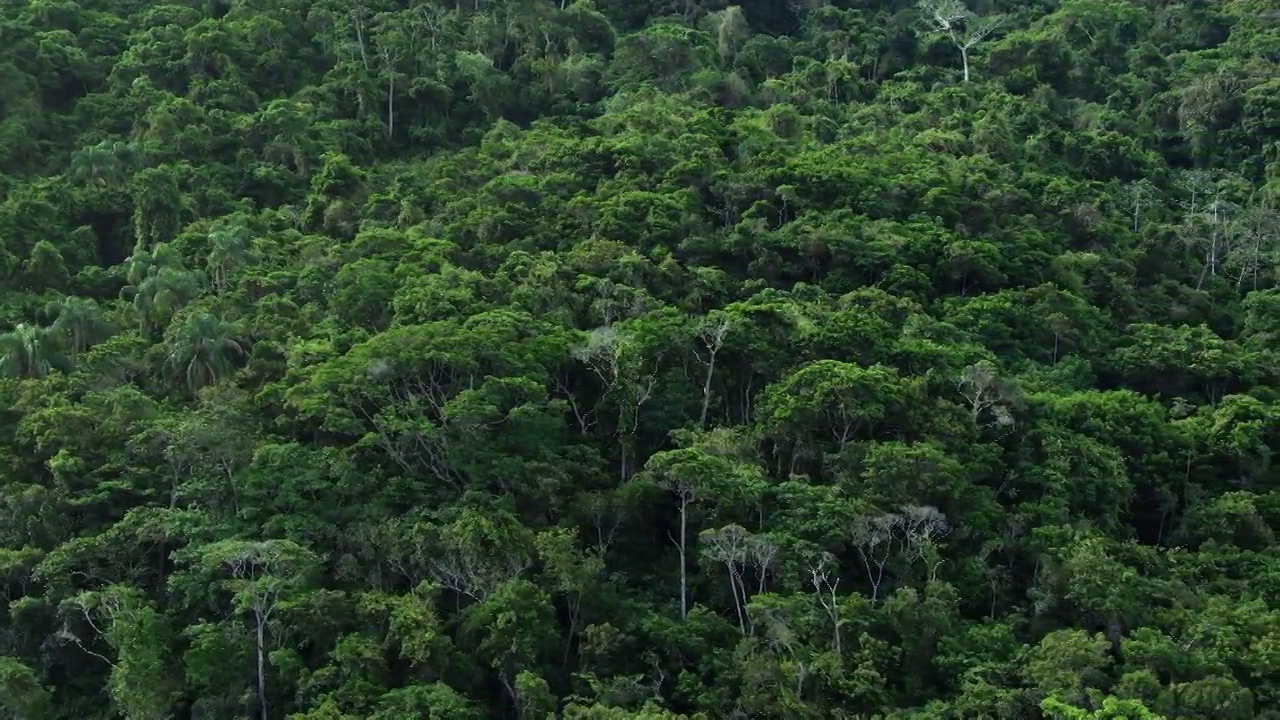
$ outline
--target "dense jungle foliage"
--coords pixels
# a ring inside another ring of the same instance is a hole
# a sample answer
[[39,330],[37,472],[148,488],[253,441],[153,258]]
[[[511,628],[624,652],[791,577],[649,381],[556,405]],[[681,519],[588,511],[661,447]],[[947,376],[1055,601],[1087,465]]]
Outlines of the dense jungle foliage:
[[755,0],[193,0],[5,0],[0,7],[0,718],[28,720],[311,720],[715,718],[1009,719],[1280,718],[1280,194],[1280,8],[1266,0]]

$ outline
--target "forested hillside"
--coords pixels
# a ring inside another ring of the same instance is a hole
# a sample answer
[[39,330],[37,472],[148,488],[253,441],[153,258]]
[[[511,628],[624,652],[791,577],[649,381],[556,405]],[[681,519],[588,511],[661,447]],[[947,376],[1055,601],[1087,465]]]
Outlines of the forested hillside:
[[0,15],[0,718],[20,720],[366,720],[778,718],[882,720],[1280,718],[1280,167],[1280,7],[1267,0],[740,0],[109,0],[3,0]]

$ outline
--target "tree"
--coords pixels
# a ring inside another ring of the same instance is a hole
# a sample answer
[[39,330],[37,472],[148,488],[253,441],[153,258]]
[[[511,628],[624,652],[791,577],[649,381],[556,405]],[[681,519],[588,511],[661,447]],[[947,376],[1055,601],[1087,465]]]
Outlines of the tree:
[[82,149],[73,154],[69,170],[69,176],[78,181],[100,186],[122,185],[130,165],[136,161],[136,150],[130,144],[119,141],[105,140],[90,147]]
[[1128,699],[1122,700],[1110,695],[1104,698],[1100,707],[1090,710],[1084,709],[1067,704],[1052,695],[1040,703],[1040,708],[1050,720],[1163,720],[1162,716],[1155,714],[1139,701]]
[[534,536],[513,517],[505,512],[486,514],[469,509],[460,512],[451,524],[436,529],[437,550],[428,564],[431,576],[441,586],[481,603],[518,578],[534,562],[531,551],[536,541]]
[[681,620],[687,619],[689,614],[690,524],[695,521],[693,515],[699,505],[717,502],[751,504],[760,497],[764,483],[760,470],[742,457],[740,440],[727,430],[718,430],[681,438],[688,447],[655,453],[635,480],[635,487],[646,486],[661,489],[675,496],[678,528],[667,536],[676,549],[678,557],[678,593]]
[[983,412],[991,410],[993,416],[992,425],[1001,428],[1006,428],[1013,424],[1014,420],[1009,407],[1016,399],[1014,388],[1007,382],[1000,378],[997,370],[989,363],[984,362],[968,365],[956,382],[957,389],[967,403],[972,419],[976,425]]
[[1107,668],[1114,660],[1107,654],[1111,644],[1100,634],[1091,635],[1083,630],[1074,629],[1054,631],[1045,636],[1031,651],[1022,669],[1022,674],[1035,693],[1042,698],[1055,697],[1066,703],[1083,704],[1089,702],[1090,692],[1105,681]]
[[791,444],[790,463],[787,472],[794,472],[808,453],[825,446],[841,453],[853,443],[872,439],[890,423],[901,433],[907,430],[907,409],[921,388],[912,379],[902,379],[897,369],[880,364],[864,367],[835,360],[821,360],[805,366],[767,389],[758,413],[762,428],[770,435]]
[[107,641],[117,655],[111,663],[110,693],[113,701],[128,720],[162,720],[168,717],[177,694],[177,685],[171,671],[168,643],[174,638],[171,620],[151,606],[137,589],[123,586],[112,586],[104,590],[85,593],[65,602],[65,610],[79,613],[92,629]]
[[780,551],[780,547],[766,537],[756,536],[739,525],[729,525],[719,529],[702,531],[700,538],[703,554],[709,559],[724,565],[728,573],[733,604],[741,632],[746,635],[751,624],[748,609],[750,597],[747,585],[744,579],[744,571],[749,567],[754,567],[756,578],[756,593],[766,592],[768,578]]
[[180,182],[190,172],[190,166],[184,163],[179,165],[165,165],[145,168],[132,177],[130,187],[134,200],[134,212],[135,252],[143,251],[158,244],[172,240],[181,227],[183,219],[193,212],[191,196],[183,191]]
[[126,260],[126,279],[130,284],[121,291],[121,297],[131,300],[141,329],[146,334],[157,328],[162,328],[189,302],[199,293],[199,284],[197,276],[185,268],[177,251],[170,245],[162,243],[149,251],[136,252]]
[[184,321],[170,326],[166,331],[166,364],[185,379],[186,386],[192,393],[221,379],[232,369],[234,359],[245,356],[245,347],[233,337],[235,330],[233,326],[210,313],[200,313],[189,317]]
[[208,234],[210,249],[206,259],[206,265],[217,291],[222,293],[227,287],[230,273],[250,259],[251,232],[243,218],[231,218],[215,226]]
[[37,291],[49,289],[54,290],[66,290],[70,280],[70,273],[62,253],[54,244],[42,239],[33,246],[29,257],[23,264],[22,271],[25,278],[25,286]]
[[55,717],[53,708],[51,691],[39,683],[39,677],[28,667],[11,657],[0,657],[0,688],[4,689],[0,696],[0,704],[17,720],[46,720]]
[[81,353],[94,344],[102,340],[109,329],[108,324],[104,321],[99,304],[93,299],[70,296],[57,301],[51,301],[45,308],[46,313],[55,319],[49,331],[62,337],[70,354],[69,360],[74,364]]
[[944,34],[960,53],[963,67],[963,79],[966,84],[970,81],[970,50],[997,30],[1003,23],[1003,18],[994,15],[979,16],[968,9],[963,0],[921,0],[919,6],[924,14],[926,20],[933,32]]
[[603,383],[606,397],[617,407],[616,431],[621,455],[619,469],[620,477],[624,481],[630,478],[633,472],[634,437],[639,429],[640,410],[652,397],[658,380],[651,367],[651,360],[642,355],[635,338],[613,326],[606,326],[593,331],[588,335],[586,344],[574,350],[574,357],[584,363]]
[[936,509],[928,507],[904,507],[901,512],[855,517],[849,524],[846,534],[858,557],[871,588],[871,600],[875,602],[886,579],[886,573],[894,559],[904,560],[907,567],[913,562],[926,560],[933,541],[948,531],[946,520]]
[[[198,405],[176,416],[167,416],[149,427],[148,444],[157,449],[153,456],[166,465],[171,477],[169,504],[198,507],[216,521],[229,522],[253,512],[254,508],[245,506],[241,473],[257,459],[265,464],[271,454],[258,455],[253,417],[248,411],[248,403],[242,392],[225,385],[201,391]],[[284,506],[289,497],[277,483],[270,493]],[[303,478],[303,467],[295,464],[291,469]]]
[[468,609],[461,630],[464,635],[474,638],[476,651],[486,664],[497,671],[498,678],[514,706],[521,708],[529,699],[529,691],[536,687],[528,673],[535,671],[547,656],[555,638],[554,608],[548,596],[527,580],[517,579],[503,585],[481,602]]
[[701,352],[695,351],[699,361],[707,367],[702,389],[702,404],[699,419],[699,427],[705,427],[711,400],[716,367],[717,356],[723,348],[727,337],[734,327],[731,317],[723,313],[716,313],[703,318],[699,323],[697,329],[697,338],[704,346]]
[[841,579],[837,573],[839,569],[837,559],[831,552],[821,551],[806,562],[803,572],[808,572],[805,580],[812,589],[819,604],[830,623],[831,637],[831,649],[839,656],[843,655],[842,629],[844,624],[840,607],[841,599],[837,592]]
[[[197,572],[197,576],[175,575],[173,585],[189,592],[199,592],[198,577],[211,579],[220,587],[231,593],[232,607],[236,613],[247,613],[252,620],[256,657],[257,696],[261,720],[269,720],[266,667],[267,653],[266,639],[270,620],[280,605],[296,593],[307,588],[319,567],[319,558],[310,550],[289,540],[223,540],[214,543],[188,548],[181,552],[179,559]],[[195,587],[186,583],[196,582]]]
[[44,378],[54,369],[66,369],[58,352],[58,345],[55,335],[47,329],[23,323],[19,323],[12,331],[0,335],[0,376],[34,378]]
[[589,593],[597,587],[605,568],[603,554],[585,552],[578,548],[575,539],[568,529],[558,528],[538,534],[535,542],[545,565],[545,573],[551,575],[556,590],[565,597],[569,624],[565,652],[567,658],[573,642],[581,627],[583,604]]

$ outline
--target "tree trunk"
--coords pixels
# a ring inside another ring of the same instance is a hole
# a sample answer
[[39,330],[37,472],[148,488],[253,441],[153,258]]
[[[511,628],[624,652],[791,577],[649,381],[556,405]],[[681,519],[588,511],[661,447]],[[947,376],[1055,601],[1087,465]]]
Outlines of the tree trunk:
[[393,69],[388,67],[389,77],[387,115],[387,135],[389,141],[393,138],[394,130],[394,73]]
[[687,511],[688,503],[687,498],[682,497],[680,511],[680,535],[679,550],[680,572],[680,588],[681,620],[687,619],[687,574],[686,551],[687,529]]
[[699,427],[705,427],[711,396],[712,386],[715,367],[716,353],[712,351],[709,356],[709,360],[703,388],[703,396],[699,423]]
[[832,592],[832,606],[830,612],[833,624],[833,636],[834,646],[837,656],[842,658],[842,644],[838,602],[837,596],[833,587]]
[[362,64],[366,72],[370,69],[363,31],[363,20],[358,16],[359,10],[357,10],[357,15],[353,18],[355,26]]
[[744,636],[747,634],[744,612],[744,608],[747,602],[745,587],[741,588],[741,594],[739,591],[740,584],[733,566],[731,563],[726,563],[728,567],[729,576],[735,609],[739,622],[740,630]]
[[259,699],[261,720],[268,720],[268,704],[266,692],[265,667],[265,617],[259,612],[256,616],[257,673],[257,687]]

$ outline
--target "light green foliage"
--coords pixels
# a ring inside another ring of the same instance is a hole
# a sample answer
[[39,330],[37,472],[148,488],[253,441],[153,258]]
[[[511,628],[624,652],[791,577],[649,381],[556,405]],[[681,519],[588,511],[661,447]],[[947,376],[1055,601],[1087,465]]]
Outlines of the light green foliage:
[[1153,713],[1140,702],[1132,700],[1123,700],[1108,696],[1102,702],[1101,706],[1093,710],[1087,710],[1072,706],[1052,697],[1045,700],[1040,707],[1051,720],[1161,720],[1162,716]]

